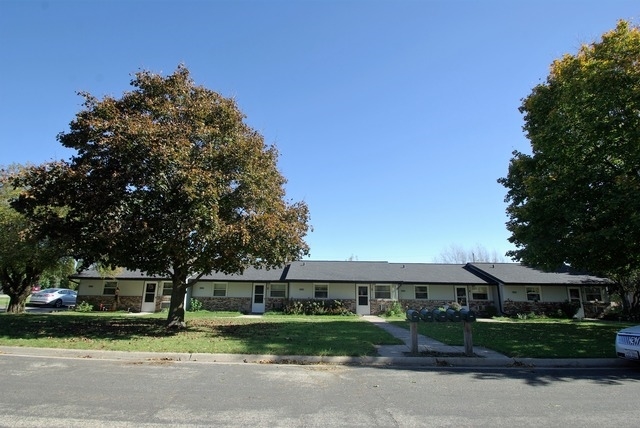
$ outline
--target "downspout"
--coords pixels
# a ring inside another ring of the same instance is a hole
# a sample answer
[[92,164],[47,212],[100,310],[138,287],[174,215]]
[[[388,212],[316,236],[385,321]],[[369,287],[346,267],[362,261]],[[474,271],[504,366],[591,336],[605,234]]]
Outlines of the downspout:
[[396,287],[396,296],[395,301],[399,303],[397,304],[400,304],[400,289],[404,284],[403,282],[399,282]]
[[502,292],[501,292],[503,285],[502,283],[497,281],[496,287],[498,300],[498,312],[502,315],[507,315],[504,311],[503,301],[502,296]]
[[[186,288],[185,299],[183,303],[183,305],[185,309],[185,311],[189,311],[191,308],[191,302],[192,292],[193,286],[187,286]],[[186,277],[186,282],[188,285],[191,277],[191,276]]]

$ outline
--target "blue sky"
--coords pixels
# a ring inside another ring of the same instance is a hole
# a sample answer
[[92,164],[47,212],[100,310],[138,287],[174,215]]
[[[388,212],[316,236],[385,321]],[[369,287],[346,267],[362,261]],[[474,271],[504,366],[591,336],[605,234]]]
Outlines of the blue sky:
[[82,107],[78,91],[117,96],[130,89],[131,74],[142,69],[169,75],[182,62],[189,68],[196,83],[235,99],[247,117],[246,121],[281,151],[280,169],[287,178],[287,198],[307,201],[314,230],[308,237],[312,260],[385,260],[399,262],[432,262],[452,244],[469,249],[478,245],[503,255],[509,248],[503,188],[495,181],[506,174],[512,150],[529,151],[518,106],[535,85],[547,78],[550,62],[598,38],[623,18],[639,24],[640,6],[637,1],[612,0],[494,1],[469,0],[379,1],[374,0],[224,1],[58,1],[0,0],[0,165],[43,162],[72,156],[55,140]]

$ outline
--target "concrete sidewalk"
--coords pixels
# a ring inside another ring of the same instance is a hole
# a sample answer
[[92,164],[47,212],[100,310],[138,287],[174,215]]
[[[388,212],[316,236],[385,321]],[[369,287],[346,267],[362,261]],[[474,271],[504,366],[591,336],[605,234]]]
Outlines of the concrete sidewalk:
[[[382,345],[378,347],[378,352],[381,357],[405,357],[410,353],[412,344],[410,331],[406,329],[389,323],[383,318],[376,316],[363,316],[363,319],[368,321],[385,330],[395,337],[404,341],[404,345]],[[455,354],[458,356],[464,356],[464,346],[456,346],[446,345],[431,338],[418,334],[418,352],[429,352],[441,354],[444,356]],[[506,361],[511,361],[510,358],[497,352],[486,348],[474,346],[473,351],[477,357],[496,359]]]

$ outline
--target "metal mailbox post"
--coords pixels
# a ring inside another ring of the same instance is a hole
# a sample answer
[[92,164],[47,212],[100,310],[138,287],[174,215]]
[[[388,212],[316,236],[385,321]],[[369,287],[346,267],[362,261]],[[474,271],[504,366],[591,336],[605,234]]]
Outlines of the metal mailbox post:
[[418,353],[418,332],[417,323],[419,322],[420,318],[418,311],[414,310],[407,310],[406,315],[407,320],[410,322],[411,346],[411,351],[414,355]]
[[444,312],[437,308],[430,310],[424,308],[419,311],[410,309],[406,311],[406,319],[410,322],[411,344],[411,352],[415,354],[418,352],[418,340],[417,323],[422,319],[424,322],[443,321],[463,322],[464,341],[465,355],[469,356],[473,356],[473,348],[472,331],[471,322],[476,322],[476,316],[475,312],[464,308],[459,311],[449,308]]

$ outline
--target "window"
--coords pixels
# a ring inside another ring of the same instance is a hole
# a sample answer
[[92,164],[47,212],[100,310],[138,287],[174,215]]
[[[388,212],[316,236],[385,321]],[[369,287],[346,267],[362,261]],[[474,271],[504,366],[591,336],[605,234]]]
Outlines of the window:
[[173,287],[173,283],[171,282],[163,282],[163,296],[171,296],[172,294]]
[[225,297],[227,293],[227,284],[225,283],[214,283],[213,286],[213,296],[216,297]]
[[476,286],[472,288],[471,293],[471,299],[474,300],[488,300],[488,287],[486,286]]
[[540,287],[535,286],[533,287],[526,287],[526,292],[528,302],[529,301],[540,301],[541,299]]
[[601,302],[603,301],[602,292],[602,288],[600,287],[590,286],[584,288],[586,301],[592,301],[590,302],[597,301]]
[[107,281],[104,283],[103,294],[106,295],[115,295],[115,290],[117,286],[117,282],[115,281]]
[[428,286],[415,286],[415,299],[428,299]]
[[271,284],[270,289],[270,297],[275,298],[285,298],[286,296],[286,284]]
[[324,299],[328,298],[328,284],[314,284],[314,298],[319,299]]
[[389,285],[375,285],[374,292],[374,297],[377,299],[391,299],[391,286]]

